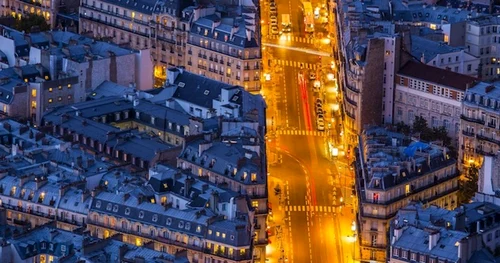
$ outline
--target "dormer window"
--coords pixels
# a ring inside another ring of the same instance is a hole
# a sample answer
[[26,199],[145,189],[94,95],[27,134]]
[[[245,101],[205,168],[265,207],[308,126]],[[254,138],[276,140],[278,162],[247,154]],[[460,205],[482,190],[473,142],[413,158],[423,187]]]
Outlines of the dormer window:
[[375,181],[374,179],[374,186],[375,188],[379,188],[380,186],[380,180],[376,179]]
[[130,215],[130,208],[126,208],[125,211],[125,215]]
[[97,201],[96,204],[96,208],[100,208],[101,206],[101,201]]
[[204,31],[204,35],[207,36],[208,34],[208,29],[205,29]]
[[185,225],[185,229],[188,230],[190,230],[190,226],[191,226],[189,222],[188,221]]
[[155,123],[155,117],[151,116],[151,124],[154,125]]
[[199,233],[201,232],[201,227],[199,224],[196,228],[196,232]]
[[183,228],[184,226],[184,222],[182,221],[181,220],[178,224],[179,229],[180,228]]
[[209,168],[213,168],[216,161],[217,160],[213,159],[210,161]]
[[172,222],[172,219],[171,218],[167,218],[166,223],[167,226],[170,226]]
[[242,179],[245,180],[246,180],[248,172],[246,170],[245,172],[244,170]]
[[257,174],[256,173],[252,173],[251,176],[251,180],[252,182],[256,182],[257,180]]
[[236,175],[237,174],[237,170],[236,166],[233,170],[233,175]]
[[144,211],[140,211],[139,214],[139,218],[142,219],[144,218]]
[[112,205],[113,204],[109,203],[106,208],[106,210],[111,211],[112,209]]
[[158,215],[156,214],[154,214],[152,218],[153,223],[154,222],[157,222],[158,218]]
[[114,205],[113,210],[113,212],[118,212],[118,205]]

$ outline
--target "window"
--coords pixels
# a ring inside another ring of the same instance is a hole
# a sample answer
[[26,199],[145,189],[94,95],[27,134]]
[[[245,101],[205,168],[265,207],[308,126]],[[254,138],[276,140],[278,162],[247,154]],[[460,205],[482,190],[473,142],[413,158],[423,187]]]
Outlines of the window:
[[201,232],[201,227],[199,224],[196,228],[196,232],[199,233]]
[[190,226],[191,226],[189,222],[188,221],[185,225],[185,229],[188,230],[190,230]]
[[157,222],[158,218],[158,215],[154,214],[156,215],[153,215],[152,220],[153,222]]
[[58,86],[58,89],[61,90],[62,90],[62,86]]
[[422,263],[426,263],[426,256],[424,255],[420,255],[420,262]]
[[402,252],[402,257],[403,259],[407,259],[408,257],[408,251],[404,250]]
[[70,100],[72,99],[72,95],[68,95],[67,97],[69,101]]
[[114,205],[113,210],[113,212],[118,212],[118,205]]
[[399,257],[399,249],[397,248],[393,248],[393,256],[398,257]]
[[125,210],[125,214],[128,215],[130,214],[130,208],[126,208]]
[[226,238],[226,234],[224,233],[222,233],[222,238],[225,239]]
[[48,103],[52,103],[53,101],[52,97],[51,99],[50,97],[48,100]]
[[106,210],[111,211],[112,209],[112,204],[110,203],[108,203],[106,209]]
[[208,230],[208,234],[211,235],[212,234],[212,230]]
[[144,211],[140,211],[139,214],[139,218],[142,218],[140,219],[144,218]]
[[62,97],[60,95],[58,98],[58,101],[62,101]]
[[216,237],[219,237],[220,236],[220,232],[217,231],[216,233]]
[[97,201],[96,204],[96,208],[100,208],[101,206],[101,201]]
[[416,253],[411,253],[411,260],[416,261],[417,256]]
[[258,201],[252,201],[252,207],[257,208],[258,208]]
[[167,218],[166,223],[166,225],[170,226],[172,222],[172,219],[171,218]]

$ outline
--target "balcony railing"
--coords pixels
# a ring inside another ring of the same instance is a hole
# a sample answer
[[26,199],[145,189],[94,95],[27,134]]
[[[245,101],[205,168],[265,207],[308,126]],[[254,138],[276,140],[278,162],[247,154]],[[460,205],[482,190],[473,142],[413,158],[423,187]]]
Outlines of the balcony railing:
[[496,129],[496,125],[497,127],[496,123],[489,122],[488,125],[488,127]]
[[188,54],[191,55],[192,55],[192,50],[188,50]]
[[250,81],[250,78],[249,77],[245,77],[244,80],[246,82]]
[[94,10],[98,12],[106,14],[123,19],[124,19],[128,21],[140,24],[145,26],[149,26],[151,22],[135,19],[131,17],[116,13],[116,12],[110,10],[102,9],[98,7],[86,4],[82,4],[82,8],[83,7],[93,10]]
[[471,122],[472,122],[484,125],[485,124],[485,120],[475,118],[466,116],[462,114],[461,117],[461,119]]
[[188,40],[188,44],[200,47],[216,52],[220,54],[224,54],[235,58],[242,59],[247,60],[245,59],[252,60],[261,59],[260,53],[259,55],[255,55],[251,54],[254,52],[250,52],[249,56],[247,57],[244,56],[235,49],[232,50],[232,52],[215,48],[210,47],[209,45],[205,46],[204,44],[200,45],[199,39],[195,39],[191,40]]
[[229,259],[236,261],[244,260],[248,260],[252,259],[252,255],[248,252],[246,252],[242,254],[238,251],[234,250],[232,254],[229,254],[229,250],[227,249],[224,250],[224,252],[221,250],[220,249],[216,251],[212,249],[206,248],[203,251],[206,253],[210,254]]
[[466,130],[464,130],[462,131],[463,135],[471,137],[474,137],[475,133],[474,135],[474,132],[468,131]]
[[345,100],[352,105],[357,106],[357,102],[356,102],[348,97],[349,96],[344,96]]
[[500,146],[500,140],[495,139],[493,138],[487,137],[483,135],[479,134],[477,134],[476,137],[481,140],[485,140],[496,144],[499,146]]
[[356,119],[355,116],[355,114],[353,113],[348,112],[350,111],[345,111],[345,114],[352,119]]
[[13,206],[3,203],[2,206],[3,207],[10,210],[20,212],[22,213],[36,216],[51,219],[55,219],[55,215],[51,214],[47,214],[31,209],[24,208],[19,206]]
[[488,156],[495,156],[495,152],[494,154],[493,151],[486,151],[478,147],[477,149],[476,147],[476,153],[481,155]]
[[138,30],[130,29],[130,28],[125,26],[121,26],[117,24],[112,23],[109,21],[107,21],[101,20],[95,17],[87,16],[89,15],[80,14],[80,17],[86,19],[111,26],[131,33],[140,35],[144,37],[150,37],[150,35],[148,33],[142,32]]
[[241,65],[237,65],[236,68],[237,69],[241,69]]
[[244,70],[250,70],[250,66],[244,66]]
[[200,53],[198,53],[198,57],[201,58],[202,58],[203,55]]

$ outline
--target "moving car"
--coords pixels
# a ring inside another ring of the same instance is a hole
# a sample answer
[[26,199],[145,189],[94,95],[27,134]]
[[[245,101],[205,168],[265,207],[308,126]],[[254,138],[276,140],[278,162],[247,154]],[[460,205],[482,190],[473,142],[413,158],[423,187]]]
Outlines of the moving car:
[[316,74],[313,72],[311,72],[309,76],[310,80],[315,80],[316,78]]

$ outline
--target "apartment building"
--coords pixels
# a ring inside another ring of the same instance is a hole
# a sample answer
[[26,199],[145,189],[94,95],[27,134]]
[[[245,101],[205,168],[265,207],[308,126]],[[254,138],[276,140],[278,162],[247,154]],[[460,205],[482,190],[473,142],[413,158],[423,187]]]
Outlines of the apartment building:
[[21,0],[0,0],[0,16],[11,16],[17,19],[23,19],[26,15],[30,14],[34,14],[39,15],[44,17],[49,25],[53,28],[57,26],[56,22],[56,18],[60,11],[77,10],[80,3],[80,1],[76,0],[72,0],[61,2],[62,1],[48,0],[25,1]]
[[[144,187],[143,191],[133,191],[125,193],[118,193],[101,192],[96,194],[90,209],[88,228],[92,236],[106,239],[118,234],[122,236],[122,241],[139,247],[146,246],[155,250],[173,254],[179,250],[187,250],[187,256],[190,262],[252,262],[252,248],[251,229],[248,225],[251,215],[235,208],[244,208],[248,206],[244,198],[238,198],[234,192],[221,189],[212,184],[200,181],[170,168],[166,172],[156,170],[151,177],[151,185],[154,193]],[[163,193],[167,191],[172,192],[174,198],[170,199]],[[222,211],[229,216],[219,215],[217,211]],[[159,196],[160,202],[156,202],[155,195]]]
[[[137,96],[135,92],[131,91],[120,96],[116,95],[97,97],[106,92],[116,84],[106,82],[88,96],[95,99],[59,108],[45,115],[44,122],[48,126],[51,121],[53,126],[61,122],[60,116],[65,115],[79,117],[97,122],[114,130],[125,130],[136,129],[140,132],[144,132],[159,138],[164,142],[176,146],[182,146],[187,138],[194,136],[201,135],[203,131],[210,130],[213,126],[217,126],[217,120],[204,120],[200,118],[192,116],[178,109],[170,108],[165,105],[156,104],[144,98],[139,99],[140,96],[147,96],[148,92]],[[126,90],[126,87],[121,86],[117,88]]]
[[90,34],[97,38],[101,38],[106,39],[116,44],[127,46],[139,50],[149,49],[155,66],[154,71],[155,78],[165,79],[166,68],[170,66],[183,66],[187,36],[191,19],[190,17],[183,13],[183,9],[189,5],[189,1],[129,1],[85,0],[81,2],[80,13],[80,32]]
[[480,58],[480,62],[478,70],[478,77],[484,80],[496,80],[500,74],[500,55],[498,52],[500,45],[500,21],[498,17],[494,15],[490,15],[472,19],[467,22],[465,32],[466,37],[465,40],[465,46],[470,54]]
[[420,36],[412,35],[411,38],[411,53],[416,58],[420,58],[420,62],[424,63],[428,65],[452,71],[458,73],[475,77],[477,77],[480,60],[479,58],[472,55],[467,52],[464,47],[456,47],[450,46],[443,42],[434,41]]
[[409,61],[398,71],[395,82],[396,86],[394,104],[395,123],[402,122],[412,126],[416,116],[423,117],[431,127],[435,128],[443,126],[447,129],[449,136],[457,141],[460,128],[461,103],[464,97],[467,87],[473,84],[476,79],[470,76],[464,75],[451,71],[430,66],[417,62]]
[[343,105],[345,114],[344,127],[347,137],[350,142],[356,144],[357,138],[366,125],[379,125],[383,123],[392,123],[394,118],[393,114],[394,100],[393,95],[395,91],[394,81],[395,75],[401,65],[409,59],[408,55],[401,51],[404,45],[404,40],[407,36],[380,34],[379,33],[363,38],[356,38],[347,48],[347,63],[343,65],[345,74],[341,78],[343,89]]
[[255,19],[246,19],[253,16],[253,12],[244,13],[241,18],[226,19],[222,18],[215,14],[207,15],[196,20],[191,27],[187,44],[186,68],[190,71],[233,85],[239,85],[252,92],[256,92],[260,91],[261,63],[262,56],[261,52],[260,41],[256,32],[257,28]]
[[413,203],[400,210],[392,222],[390,232],[391,244],[388,256],[390,263],[414,262],[431,263],[456,262],[456,263],[471,262],[492,263],[497,262],[494,256],[500,237],[500,230],[498,222],[500,215],[500,207],[490,203],[474,202],[462,206],[451,211],[434,206],[426,207],[419,203]]
[[409,201],[418,200],[429,205],[435,205],[448,209],[454,209],[457,205],[458,180],[459,176],[456,167],[456,161],[450,158],[445,148],[417,141],[413,141],[401,134],[395,133],[382,128],[376,127],[365,130],[360,137],[359,150],[356,163],[356,190],[358,198],[358,235],[360,239],[361,253],[361,260],[374,260],[381,262],[386,260],[386,250],[391,240],[388,234],[390,222],[399,210],[407,205]]
[[468,89],[464,97],[462,104],[459,141],[460,145],[459,152],[460,164],[465,166],[474,163],[479,167],[483,162],[484,156],[495,156],[500,149],[500,138],[498,133],[500,117],[500,86],[484,82],[480,82]]
[[[38,262],[42,263],[51,262],[90,262],[94,263],[103,262],[129,262],[133,263],[146,262],[185,263],[189,262],[184,252],[169,254],[162,252],[153,250],[149,248],[131,246],[116,239],[100,239],[94,238],[85,234],[58,229],[49,224],[34,229],[21,231],[17,228],[7,228],[8,231],[2,232],[2,248],[0,251],[0,259],[10,262]],[[15,235],[9,234],[13,232],[17,233]]]

